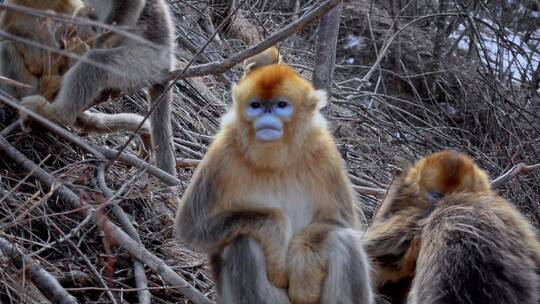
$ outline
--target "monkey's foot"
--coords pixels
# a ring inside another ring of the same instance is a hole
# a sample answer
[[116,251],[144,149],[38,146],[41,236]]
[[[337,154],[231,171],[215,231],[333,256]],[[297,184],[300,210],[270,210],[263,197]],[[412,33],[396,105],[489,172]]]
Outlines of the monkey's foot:
[[[58,124],[65,125],[70,125],[74,122],[69,121],[67,115],[62,116],[53,108],[47,99],[40,95],[32,95],[22,99],[21,105],[27,109],[32,111]],[[21,111],[20,115],[23,120],[24,121],[28,120],[28,115]]]
[[268,278],[271,283],[277,287],[282,288],[287,288],[289,284],[288,276],[287,275],[285,271],[279,271],[274,269],[273,271],[269,269],[268,272]]

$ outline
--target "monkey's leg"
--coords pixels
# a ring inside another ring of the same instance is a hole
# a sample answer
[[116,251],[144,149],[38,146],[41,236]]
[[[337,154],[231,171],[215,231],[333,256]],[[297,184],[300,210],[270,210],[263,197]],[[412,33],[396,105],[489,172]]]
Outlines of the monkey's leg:
[[276,287],[268,281],[267,270],[267,265],[265,256],[257,241],[247,237],[241,236],[236,239],[225,247],[221,255],[213,258],[212,268],[215,273],[216,284],[221,303],[228,304],[251,304],[255,303],[266,304],[288,304],[289,302],[286,290]]
[[155,154],[156,166],[170,174],[176,176],[176,163],[174,151],[171,117],[171,107],[173,96],[171,91],[166,91],[168,84],[164,85],[154,85],[149,90],[150,109],[156,102],[160,102],[150,116],[150,121],[152,125],[151,132],[152,146],[152,150]]
[[89,62],[82,60],[73,66],[64,76],[61,88],[56,99],[51,103],[47,103],[35,96],[28,97],[23,100],[23,104],[56,122],[65,125],[73,125],[78,115],[87,109],[93,106],[95,100],[104,89],[123,90],[145,87],[153,83],[154,76],[163,74],[167,69],[169,65],[162,62],[165,58],[159,50],[143,45],[134,44],[111,49],[96,49],[89,51],[85,57]]
[[[278,287],[286,287],[288,283],[286,272],[286,264],[288,244],[292,233],[290,221],[281,210],[270,208],[262,208],[240,209],[222,212],[212,216],[207,213],[203,214],[199,213],[202,207],[194,202],[190,202],[179,214],[176,222],[185,223],[194,223],[190,225],[185,225],[177,228],[177,235],[193,249],[212,253],[220,251],[239,236],[246,235],[259,242],[267,260],[269,280]],[[191,220],[195,218],[199,221]]]
[[[91,112],[87,110],[82,113],[77,117],[75,125],[77,128],[84,132],[91,133],[109,133],[130,130],[135,130],[139,124],[143,121],[144,117],[140,115],[131,113],[127,113],[109,114],[97,112]],[[145,145],[149,148],[151,143],[150,134],[150,123],[147,119],[142,125],[139,131],[139,133]]]
[[16,49],[14,42],[10,41],[4,41],[0,43],[0,75],[9,79],[26,84],[31,86],[31,88],[21,88],[0,82],[0,88],[12,96],[18,98],[32,94],[34,94],[38,84],[38,79],[27,70],[23,58]]
[[[138,44],[127,44],[126,46],[110,49],[96,49],[88,52],[86,58],[107,67],[107,70],[88,62],[80,61],[65,74],[61,88],[55,101],[51,103],[44,102],[42,98],[33,96],[23,100],[23,104],[56,122],[65,125],[72,125],[76,123],[76,119],[87,109],[92,106],[94,101],[104,89],[122,90],[145,87],[151,85],[160,80],[163,74],[172,67],[171,58],[169,51]],[[150,116],[152,140],[155,149],[157,166],[171,174],[175,175],[175,161],[172,140],[172,128],[170,120],[170,105],[172,98],[171,93],[166,93],[155,110]],[[98,118],[92,119],[86,119],[94,113],[79,118],[86,124],[86,128],[91,128],[102,131],[109,130],[113,131],[132,130],[138,125],[139,116],[110,116],[106,118],[106,114],[100,114]],[[155,102],[160,95],[165,91],[164,86],[154,85],[150,90],[151,103]],[[90,125],[95,122],[100,124],[94,126]]]
[[361,246],[361,239],[354,229],[339,228],[325,224],[312,224],[292,240],[289,249],[288,265],[289,275],[289,296],[292,303],[338,303],[343,304],[364,303],[369,304],[373,302],[373,297],[370,284],[369,269],[367,258]]

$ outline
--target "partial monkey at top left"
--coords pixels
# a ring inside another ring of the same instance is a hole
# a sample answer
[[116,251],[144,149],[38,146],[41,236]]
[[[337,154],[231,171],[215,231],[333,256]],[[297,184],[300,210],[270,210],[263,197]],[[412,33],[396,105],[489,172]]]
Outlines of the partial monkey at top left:
[[[62,76],[74,62],[69,58],[20,41],[24,40],[42,45],[44,47],[54,48],[81,55],[88,50],[88,46],[78,35],[74,25],[62,22],[56,22],[50,18],[40,18],[17,11],[7,9],[0,12],[0,29],[5,35],[0,40],[0,75],[8,81],[0,81],[0,89],[16,98],[20,98],[34,94],[38,94],[50,99],[54,97],[60,88]],[[18,5],[33,9],[46,10],[67,15],[74,15],[82,12],[84,5],[81,0],[6,0],[4,4]],[[15,85],[8,80],[16,81],[27,86]]]
[[[171,117],[171,105],[173,98],[171,83],[166,79],[175,66],[174,48],[175,44],[173,24],[167,1],[163,0],[85,0],[85,6],[91,19],[102,23],[108,27],[97,27],[92,47],[84,56],[84,60],[80,60],[69,69],[62,78],[61,85],[57,95],[52,100],[40,95],[28,96],[22,99],[22,105],[56,123],[67,127],[71,126],[91,133],[106,133],[138,130],[142,135],[150,137],[156,166],[172,175],[176,174]],[[104,93],[138,90],[148,88],[150,114],[148,122],[143,116],[133,113],[101,113],[90,110]],[[108,31],[114,26],[118,30]]]

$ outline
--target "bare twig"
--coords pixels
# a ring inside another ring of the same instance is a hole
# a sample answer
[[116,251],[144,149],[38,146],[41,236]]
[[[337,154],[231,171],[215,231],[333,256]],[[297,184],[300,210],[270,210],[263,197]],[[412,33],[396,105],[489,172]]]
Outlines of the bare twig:
[[30,89],[33,88],[32,86],[24,83],[19,82],[9,78],[2,76],[0,76],[0,83],[4,83],[9,85],[17,87]]
[[[48,243],[44,246],[38,250],[34,251],[31,255],[39,255],[40,253],[68,240],[75,236],[75,235],[93,219],[94,213],[91,213],[86,216],[84,220],[80,222],[77,226],[64,236],[60,238],[55,241]],[[54,193],[54,189],[50,189],[53,191]]]
[[540,169],[540,163],[539,163],[532,165],[527,165],[523,163],[519,163],[509,170],[500,176],[493,180],[491,184],[492,188],[496,188],[500,187],[514,177],[520,174],[524,174],[529,173],[535,170]]
[[373,195],[377,197],[382,197],[386,194],[387,190],[379,188],[375,188],[369,187],[359,186],[353,185],[353,189],[358,193],[369,195]]
[[1,132],[0,130],[0,135],[5,137],[11,133],[15,130],[17,129],[17,128],[21,123],[21,121],[19,120],[17,120],[15,121],[9,125],[5,127]]
[[466,14],[456,13],[437,13],[435,14],[431,14],[422,16],[415,19],[409,22],[399,29],[392,34],[385,43],[378,55],[375,61],[371,66],[367,73],[364,76],[361,81],[367,83],[375,71],[379,66],[385,56],[387,51],[388,51],[390,46],[393,42],[399,35],[402,32],[410,26],[420,21],[436,17],[447,16],[467,16]]
[[202,154],[193,150],[190,148],[186,146],[175,142],[174,144],[175,148],[182,152],[183,152],[192,156],[193,157],[200,159],[202,158]]
[[[150,174],[154,176],[164,183],[169,186],[177,186],[182,185],[182,182],[174,176],[134,156],[128,154],[124,152],[121,152],[118,157],[117,160],[125,164],[141,169],[145,169]],[[117,156],[118,152],[117,150],[110,149],[102,147],[95,147],[99,152],[107,158],[112,160]]]
[[57,279],[45,270],[33,259],[25,255],[13,244],[4,238],[0,238],[0,252],[2,253],[11,259],[17,268],[22,269],[28,276],[34,284],[52,303],[63,304],[74,304],[79,303],[76,298],[67,292],[60,284]]
[[[179,291],[196,304],[211,304],[212,302],[201,293],[182,278],[159,258],[153,254],[140,244],[127,235],[122,229],[110,221],[106,217],[100,216],[93,219],[100,228],[111,233],[117,243],[138,259],[145,263],[166,281],[171,284],[177,286],[182,286]],[[73,209],[81,209],[86,216],[91,212],[95,212],[95,209],[79,198],[79,196],[73,192],[53,176],[43,169],[38,167],[21,153],[7,142],[4,138],[0,136],[0,149],[8,156],[28,172],[33,172],[32,176],[39,180],[42,184],[49,188],[56,187],[57,194]]]

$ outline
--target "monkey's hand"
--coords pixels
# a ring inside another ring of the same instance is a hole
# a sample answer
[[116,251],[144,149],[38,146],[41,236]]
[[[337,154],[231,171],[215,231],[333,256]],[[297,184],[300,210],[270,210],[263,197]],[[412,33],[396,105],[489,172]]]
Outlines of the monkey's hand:
[[376,274],[374,280],[377,289],[389,281],[395,282],[405,277],[411,276],[414,272],[417,257],[419,253],[420,243],[420,234],[423,229],[418,224],[417,211],[404,210],[401,212],[388,218],[377,218],[374,222],[364,238],[364,247],[371,259]]
[[226,245],[235,239],[240,235],[244,235],[252,238],[258,241],[265,255],[267,263],[267,273],[269,281],[276,286],[280,288],[286,288],[288,284],[287,267],[286,263],[287,259],[288,243],[292,234],[290,221],[286,215],[280,210],[272,208],[253,208],[230,211],[219,214],[211,221],[214,227],[219,229],[222,235],[221,240],[216,242],[221,245],[220,251]]
[[39,80],[39,91],[46,100],[51,100],[56,94],[59,90],[61,86],[62,77],[59,75],[43,75]]
[[[34,95],[23,98],[21,105],[30,110],[45,117],[46,118],[58,124],[65,125],[72,125],[75,121],[70,121],[68,115],[60,115],[60,113],[53,108],[47,99],[40,95]],[[23,121],[28,120],[28,116],[23,112],[21,110],[20,115]]]
[[90,48],[88,44],[81,39],[81,38],[77,36],[73,36],[64,42],[63,48],[67,51],[78,55],[82,55],[87,52]]
[[331,225],[320,223],[313,223],[308,226],[292,239],[289,245],[288,256],[287,260],[288,264],[288,272],[290,284],[288,289],[289,297],[292,303],[318,303],[321,297],[323,282],[327,274],[328,264],[328,260],[333,248],[329,248],[329,235],[336,229]]

